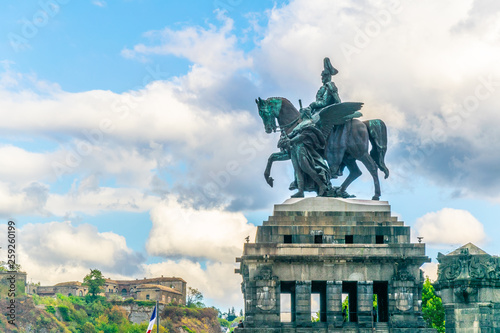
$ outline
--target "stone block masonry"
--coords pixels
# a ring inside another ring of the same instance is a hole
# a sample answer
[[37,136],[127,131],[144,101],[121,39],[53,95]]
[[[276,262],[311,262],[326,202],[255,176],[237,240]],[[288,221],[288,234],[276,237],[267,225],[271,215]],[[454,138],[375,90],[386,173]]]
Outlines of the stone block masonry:
[[[425,255],[425,244],[410,243],[410,228],[391,214],[390,206],[387,202],[363,200],[318,197],[314,198],[290,199],[275,207],[273,215],[258,228],[255,243],[245,243],[242,257],[237,259],[241,267],[235,271],[243,276],[242,289],[245,301],[245,319],[244,328],[238,328],[237,333],[273,332],[277,333],[348,332],[358,333],[379,332],[437,332],[433,329],[426,328],[421,314],[421,298],[423,279],[419,266],[431,260]],[[348,304],[343,310],[343,302]],[[377,301],[374,308],[375,294]]]

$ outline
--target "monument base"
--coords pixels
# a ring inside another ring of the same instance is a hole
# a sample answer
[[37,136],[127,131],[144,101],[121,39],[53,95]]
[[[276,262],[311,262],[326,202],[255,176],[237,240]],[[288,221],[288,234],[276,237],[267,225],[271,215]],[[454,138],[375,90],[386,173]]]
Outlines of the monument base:
[[425,255],[425,244],[410,243],[410,228],[391,214],[388,202],[378,201],[317,197],[315,198],[289,199],[280,205],[275,205],[273,215],[258,228],[255,243],[244,243],[243,257],[236,259],[241,263],[236,272],[243,276],[242,289],[245,301],[245,328],[236,329],[238,333],[256,333],[357,332],[437,332],[433,329],[427,329],[421,314],[421,298],[423,279],[420,265],[431,260]]

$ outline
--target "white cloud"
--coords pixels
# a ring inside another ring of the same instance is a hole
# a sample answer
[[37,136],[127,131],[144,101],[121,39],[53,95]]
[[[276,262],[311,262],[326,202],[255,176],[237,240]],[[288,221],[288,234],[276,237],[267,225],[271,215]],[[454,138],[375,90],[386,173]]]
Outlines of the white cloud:
[[[112,179],[121,190],[116,191],[126,193],[135,189],[138,194],[148,192],[154,181],[159,179],[165,182],[164,192],[176,188],[182,195],[195,196],[206,205],[232,202],[243,187],[248,189],[254,178],[263,178],[259,169],[252,167],[251,161],[261,160],[263,168],[267,155],[274,149],[269,136],[256,134],[263,132],[262,127],[248,111],[228,109],[227,103],[204,103],[214,95],[203,90],[207,88],[207,79],[214,73],[199,67],[183,78],[169,82],[154,82],[140,91],[115,94],[108,91],[92,91],[84,93],[73,93],[54,92],[49,95],[38,95],[33,92],[21,97],[24,92],[4,92],[5,98],[0,101],[0,106],[17,111],[2,113],[0,127],[7,133],[17,133],[18,138],[41,139],[51,142],[52,151],[36,152],[9,145],[0,147],[0,155],[6,162],[0,169],[0,176],[7,181],[11,181],[10,192],[15,193],[20,185],[43,180],[49,184],[59,181],[79,181],[92,175],[105,181]],[[262,196],[254,196],[251,191],[245,191],[244,197],[238,205],[260,206],[274,192],[268,191]],[[51,196],[50,203],[69,201],[66,209],[78,209],[69,192]],[[203,187],[215,185],[218,189],[215,199],[202,192]],[[62,211],[56,207],[51,206],[49,210]],[[117,211],[122,209],[122,205],[116,205]]]
[[92,215],[107,211],[119,211],[138,212],[147,211],[152,208],[162,200],[158,197],[153,195],[146,195],[143,191],[132,188],[125,188],[97,187],[89,190],[79,190],[62,195],[56,194],[51,194],[48,199],[46,205],[46,209],[56,216],[69,216],[75,212],[82,212]]
[[421,268],[423,270],[424,274],[424,278],[429,276],[429,280],[432,282],[437,281],[438,276],[437,274],[438,268],[438,264],[436,263],[424,263]]
[[50,179],[54,180],[54,177],[48,177],[52,172],[50,164],[51,154],[35,152],[30,152],[12,145],[0,145],[0,157],[2,161],[0,165],[0,178],[2,180],[18,186],[38,180]]
[[197,209],[181,204],[174,197],[170,197],[166,202],[154,208],[151,212],[151,219],[153,224],[146,247],[149,254],[166,257],[185,257],[206,259],[233,263],[235,257],[241,255],[244,238],[249,236],[253,239],[257,228],[248,222],[242,213],[235,213],[227,212],[222,209]]
[[144,35],[154,42],[159,41],[157,45],[149,46],[142,44],[135,45],[132,49],[123,49],[122,56],[129,58],[142,58],[148,55],[173,55],[185,58],[192,62],[197,66],[208,68],[213,71],[223,73],[232,72],[236,69],[251,66],[251,60],[245,56],[243,51],[239,50],[237,44],[237,38],[233,32],[233,20],[225,16],[223,12],[217,11],[217,18],[222,24],[221,28],[211,24],[208,29],[201,27],[187,27],[181,30],[174,30],[167,28],[160,31],[149,31]]
[[464,244],[470,242],[478,244],[483,244],[487,239],[483,225],[469,212],[464,210],[448,208],[444,208],[437,212],[428,213],[417,220],[415,226],[417,236],[424,237],[423,241],[428,244],[439,245],[449,245]]
[[84,224],[75,226],[69,221],[64,222],[56,222],[32,224],[28,224],[19,229],[17,241],[19,247],[18,256],[18,261],[33,280],[48,285],[66,281],[81,281],[91,268],[96,268],[102,271],[105,276],[122,277],[128,277],[139,272],[139,267],[145,260],[142,255],[128,248],[124,237],[111,232],[99,232],[95,226]]
[[0,207],[0,216],[12,218],[19,214],[49,215],[49,213],[46,209],[45,205],[49,195],[49,191],[48,186],[40,183],[34,182],[30,184],[16,186],[13,188],[8,184],[0,181],[0,201],[2,204]]

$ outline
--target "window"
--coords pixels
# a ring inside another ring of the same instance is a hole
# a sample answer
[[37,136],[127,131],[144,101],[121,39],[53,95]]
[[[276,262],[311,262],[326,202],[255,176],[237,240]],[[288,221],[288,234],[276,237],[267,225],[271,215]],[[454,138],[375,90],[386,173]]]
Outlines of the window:
[[326,313],[326,281],[312,281],[311,288],[311,320],[314,321],[327,322]]
[[376,244],[384,244],[384,236],[382,235],[376,235]]
[[83,293],[80,289],[79,294],[79,296],[83,296]]
[[[353,322],[358,322],[357,315],[357,281],[342,281],[342,289],[343,297],[342,295],[343,305],[343,311],[344,321]],[[347,297],[343,298],[345,293]],[[347,303],[345,307],[344,302]],[[347,299],[347,302],[344,300]]]
[[280,316],[280,322],[295,322],[295,316],[296,312],[295,307],[295,281],[281,281],[280,286],[281,284],[280,297],[280,307],[281,311]]
[[323,235],[315,235],[314,238],[314,243],[317,244],[322,244],[323,242]]
[[122,296],[127,296],[127,291],[124,287],[121,292]]
[[288,244],[292,243],[292,235],[283,235],[284,237],[284,241],[282,241],[286,244]]
[[345,235],[345,244],[351,244],[355,243],[353,241],[353,235]]
[[289,293],[281,293],[280,296],[280,321],[283,322],[290,322],[292,321],[291,302],[291,294]]
[[146,296],[146,300],[150,300],[150,296],[148,293]]
[[373,288],[374,298],[376,298],[375,306],[373,310],[373,318],[374,322],[388,322],[389,318],[388,311],[388,281],[374,281]]

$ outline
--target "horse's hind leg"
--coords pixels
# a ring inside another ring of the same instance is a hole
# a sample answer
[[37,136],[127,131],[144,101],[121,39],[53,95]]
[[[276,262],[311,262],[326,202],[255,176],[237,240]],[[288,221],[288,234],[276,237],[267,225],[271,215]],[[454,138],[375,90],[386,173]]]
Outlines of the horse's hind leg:
[[349,175],[348,176],[342,184],[340,188],[341,193],[344,193],[349,185],[362,174],[362,173],[357,164],[355,159],[349,156],[344,156],[343,163],[345,164],[349,171]]
[[372,200],[379,200],[379,199],[381,195],[380,185],[378,175],[378,169],[376,163],[368,153],[365,153],[362,157],[358,158],[365,166],[372,176],[374,181],[375,193],[373,197],[372,196]]

